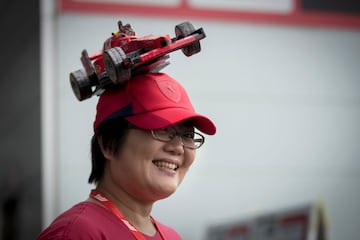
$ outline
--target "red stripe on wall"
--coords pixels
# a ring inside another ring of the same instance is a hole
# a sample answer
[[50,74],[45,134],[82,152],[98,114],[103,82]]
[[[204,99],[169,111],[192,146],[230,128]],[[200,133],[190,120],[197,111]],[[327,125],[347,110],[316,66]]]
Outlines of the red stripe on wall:
[[183,0],[181,5],[175,6],[163,6],[147,4],[134,4],[116,3],[92,2],[69,0],[58,0],[58,12],[65,12],[91,13],[110,14],[125,14],[141,16],[172,18],[189,18],[216,21],[245,22],[267,24],[277,24],[305,26],[341,28],[347,28],[360,29],[360,15],[347,14],[310,11],[304,12],[300,6],[301,0],[294,0],[294,11],[287,14],[283,13],[258,12],[235,10],[203,8],[197,8],[191,7]]

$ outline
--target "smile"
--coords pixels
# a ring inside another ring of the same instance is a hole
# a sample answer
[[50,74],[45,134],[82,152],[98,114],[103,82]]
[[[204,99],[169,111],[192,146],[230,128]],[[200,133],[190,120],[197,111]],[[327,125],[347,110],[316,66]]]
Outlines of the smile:
[[180,167],[177,164],[173,163],[171,163],[163,161],[157,160],[158,161],[153,161],[153,162],[157,167],[161,168],[165,168],[173,170],[176,170]]

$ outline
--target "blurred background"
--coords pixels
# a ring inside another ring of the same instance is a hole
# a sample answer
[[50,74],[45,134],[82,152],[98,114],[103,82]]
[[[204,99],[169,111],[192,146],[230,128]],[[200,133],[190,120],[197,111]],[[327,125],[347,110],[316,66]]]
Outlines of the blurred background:
[[1,70],[0,87],[1,91],[0,98],[0,194],[1,211],[0,216],[0,239],[5,240],[24,239],[34,239],[41,229],[41,216],[42,210],[41,187],[41,125],[40,108],[41,102],[40,91],[41,87],[40,80],[40,1],[0,0],[1,53],[0,62]]
[[61,212],[86,198],[92,186],[87,184],[90,167],[90,141],[97,97],[80,102],[74,96],[68,80],[69,73],[81,68],[80,55],[84,48],[90,53],[100,50],[103,43],[117,27],[118,20],[131,24],[138,36],[150,34],[167,34],[174,36],[174,26],[184,21],[191,21],[196,28],[203,28],[207,36],[201,43],[202,51],[188,59],[179,51],[170,54],[170,65],[163,70],[178,79],[188,91],[196,110],[214,119],[219,133],[206,139],[206,144],[197,153],[197,159],[178,191],[168,199],[159,202],[154,206],[153,216],[178,230],[184,239],[206,239],[208,227],[239,221],[266,213],[321,201],[324,207],[329,239],[360,240],[360,188],[360,5],[354,1],[322,1],[292,0],[252,1],[188,0],[154,1],[136,0],[101,1],[51,0],[35,1],[3,0],[0,4],[2,37],[1,64],[3,71],[1,79],[0,191],[1,214],[0,219],[1,240],[32,239]]

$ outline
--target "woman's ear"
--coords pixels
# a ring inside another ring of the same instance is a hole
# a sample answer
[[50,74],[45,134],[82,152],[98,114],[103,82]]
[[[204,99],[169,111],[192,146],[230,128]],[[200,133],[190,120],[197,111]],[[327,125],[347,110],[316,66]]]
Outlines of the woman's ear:
[[103,143],[102,138],[100,135],[98,138],[97,136],[97,140],[99,145],[104,157],[106,158],[104,159],[112,159],[110,158],[114,156],[113,155],[112,151],[110,151],[109,147],[104,147]]

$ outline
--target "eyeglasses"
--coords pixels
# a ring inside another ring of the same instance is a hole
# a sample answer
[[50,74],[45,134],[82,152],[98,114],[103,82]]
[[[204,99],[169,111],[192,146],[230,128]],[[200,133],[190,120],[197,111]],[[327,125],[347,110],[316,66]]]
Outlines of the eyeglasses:
[[154,139],[164,142],[169,142],[173,140],[178,135],[184,148],[195,149],[196,149],[200,148],[203,144],[205,140],[205,137],[201,134],[193,131],[181,132],[177,132],[177,130],[173,127],[169,127],[160,129],[152,130],[151,131],[152,135]]

